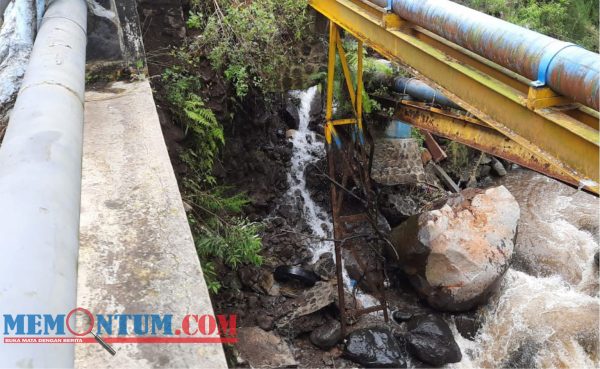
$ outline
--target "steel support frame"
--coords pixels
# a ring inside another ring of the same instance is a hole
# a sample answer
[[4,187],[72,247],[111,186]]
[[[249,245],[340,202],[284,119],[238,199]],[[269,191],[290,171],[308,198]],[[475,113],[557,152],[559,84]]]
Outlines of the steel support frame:
[[[342,335],[345,335],[348,318],[345,306],[345,301],[343,275],[342,250],[345,246],[343,226],[345,217],[341,215],[344,196],[344,189],[350,177],[355,177],[355,182],[361,182],[366,185],[365,193],[369,193],[370,189],[369,183],[370,179],[368,172],[362,164],[360,179],[356,177],[356,167],[349,163],[358,156],[364,165],[367,160],[364,144],[362,101],[363,85],[362,77],[363,71],[363,42],[358,40],[357,58],[356,89],[354,88],[352,76],[340,36],[338,27],[334,22],[330,22],[329,31],[328,72],[326,98],[325,133],[329,176],[331,180],[331,204],[334,235],[334,242],[339,305]],[[336,53],[339,57],[348,93],[352,106],[354,118],[333,119],[333,99]],[[376,311],[383,310],[385,321],[388,320],[384,286],[380,286],[380,305],[364,309],[354,309],[349,313],[354,317]],[[344,142],[336,127],[350,125],[352,132],[352,142]],[[339,172],[336,166],[336,156],[342,163],[341,173],[343,177],[339,183],[335,179]],[[364,264],[356,255],[351,245],[350,250],[360,267],[364,270]],[[354,152],[354,146],[363,146],[359,153]]]
[[439,109],[411,101],[401,101],[393,116],[424,130],[501,158],[575,186],[579,185],[566,172],[532,153],[476,118],[461,116]]
[[599,170],[598,143],[597,112],[588,109],[571,106],[556,108],[530,109],[528,105],[528,88],[525,79],[477,56],[467,50],[443,40],[427,31],[399,20],[395,22],[393,28],[386,28],[386,14],[357,0],[310,0],[310,6],[390,60],[403,64],[426,82],[439,89],[456,103],[492,128],[519,145],[541,162],[547,163],[567,174],[570,183],[576,184],[598,194]]

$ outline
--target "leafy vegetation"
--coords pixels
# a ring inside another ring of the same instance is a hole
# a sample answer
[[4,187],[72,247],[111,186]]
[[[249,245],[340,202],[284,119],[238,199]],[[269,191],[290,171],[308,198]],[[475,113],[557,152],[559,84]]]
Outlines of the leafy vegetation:
[[474,0],[462,0],[461,2],[470,7],[511,22],[553,37],[578,44],[590,50],[598,52],[599,41],[598,32],[598,24],[599,2],[595,0]]
[[199,29],[201,26],[202,18],[201,14],[193,12],[190,11],[189,14],[188,18],[186,22],[186,25],[188,29]]
[[[341,62],[338,55],[336,59],[336,74],[334,78],[334,98],[337,104],[336,111],[336,116],[341,117],[347,117],[352,111],[352,106],[349,97],[345,78],[343,72]],[[378,59],[368,57],[366,53],[366,48],[363,48],[363,75],[372,77],[381,76],[390,77],[396,73],[389,64],[385,63]],[[350,71],[352,78],[352,87],[356,89],[357,78],[358,52],[358,46],[356,41],[347,38],[344,42],[344,48]],[[363,113],[368,114],[381,110],[380,104],[370,97],[365,88],[362,91],[363,107]],[[371,78],[365,76],[365,83]],[[383,93],[375,88],[375,93]]]
[[201,84],[198,76],[186,74],[181,68],[175,67],[166,69],[162,77],[165,84],[168,99],[172,106],[171,111],[179,122],[184,128],[186,133],[192,137],[190,146],[182,156],[183,160],[193,172],[193,176],[208,185],[216,185],[212,172],[213,164],[220,145],[224,144],[224,138],[222,126],[218,122],[212,110],[208,109],[200,96]]
[[236,193],[230,194],[231,189],[218,186],[212,172],[215,161],[220,148],[225,142],[222,128],[212,110],[207,107],[201,96],[203,86],[198,76],[193,73],[194,60],[189,58],[183,50],[177,50],[176,55],[180,57],[181,65],[165,69],[162,79],[171,111],[175,119],[184,129],[188,142],[187,148],[181,156],[182,161],[186,164],[188,173],[183,181],[184,200],[192,209],[188,218],[195,240],[196,248],[202,264],[207,285],[212,292],[216,294],[221,286],[217,279],[215,268],[216,261],[234,269],[243,263],[258,265],[263,261],[259,254],[262,243],[258,234],[261,228],[259,224],[250,222],[241,216],[243,206],[249,202],[244,194]]
[[226,195],[227,188],[219,187],[206,190],[192,179],[187,179],[183,182],[186,189],[185,201],[194,208],[192,214],[188,218],[195,240],[196,249],[202,263],[208,288],[214,293],[218,292],[221,286],[217,278],[214,261],[218,260],[234,270],[242,264],[260,265],[263,259],[259,254],[262,247],[262,241],[258,235],[262,228],[261,224],[251,222],[241,216],[243,206],[248,203],[247,197],[243,194]]
[[415,139],[417,142],[419,147],[423,150],[423,146],[425,141],[425,137],[424,136],[419,129],[413,126],[412,128],[411,126],[411,138]]
[[[205,51],[214,68],[223,71],[225,77],[234,85],[236,93],[239,97],[244,97],[252,86],[264,92],[272,91],[279,81],[282,71],[293,62],[294,53],[289,52],[310,34],[307,29],[309,23],[307,15],[307,0],[267,0],[255,1],[231,0],[214,0],[204,3],[197,1],[192,3],[194,14],[209,14],[202,19],[201,36],[194,42],[198,48]],[[195,17],[192,25],[197,24]]]

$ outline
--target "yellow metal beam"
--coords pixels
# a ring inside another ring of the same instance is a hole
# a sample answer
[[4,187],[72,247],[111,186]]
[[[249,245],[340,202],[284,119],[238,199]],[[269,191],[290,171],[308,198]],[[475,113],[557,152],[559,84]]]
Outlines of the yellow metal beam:
[[335,131],[331,122],[333,114],[333,89],[335,70],[335,58],[337,34],[337,26],[332,22],[330,22],[329,29],[328,65],[327,87],[326,98],[326,114],[325,137],[328,144],[332,143],[332,136],[335,132]]
[[336,28],[336,39],[335,41],[343,73],[347,88],[348,93],[350,97],[351,102],[353,109],[356,109],[356,96],[355,91],[353,85],[352,77],[345,52],[340,37],[339,32]]
[[[352,75],[350,69],[340,36],[338,27],[334,22],[330,22],[329,31],[329,36],[327,92],[325,134],[327,144],[331,144],[334,138],[337,145],[341,147],[341,140],[334,126],[353,124],[359,128],[356,131],[360,142],[364,144],[364,138],[362,122],[362,105],[363,101],[362,97],[363,89],[363,45],[362,41],[358,40],[357,76],[356,89],[354,89]],[[352,112],[356,118],[339,119],[333,121],[333,88],[335,72],[335,61],[336,49],[339,56],[348,93],[353,107]]]
[[563,110],[556,108],[548,108],[533,110],[528,108],[528,89],[524,90],[525,80],[455,45],[450,45],[416,27],[408,28],[404,26],[396,30],[383,27],[383,14],[373,9],[367,9],[353,0],[309,0],[312,7],[390,60],[403,64],[434,87],[439,89],[459,105],[502,134],[517,143],[531,154],[566,173],[594,191],[598,192],[599,163],[598,154],[599,145],[597,124],[593,123],[595,113],[580,109]]

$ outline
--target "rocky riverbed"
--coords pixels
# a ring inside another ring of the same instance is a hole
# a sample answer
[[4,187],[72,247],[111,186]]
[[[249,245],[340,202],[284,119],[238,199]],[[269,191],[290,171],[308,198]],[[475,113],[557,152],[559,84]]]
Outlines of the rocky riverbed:
[[[425,205],[413,207],[391,234],[403,228],[417,234],[397,236],[401,241],[417,237],[420,230],[432,239],[430,250],[405,265],[390,263],[387,268],[387,297],[393,318],[386,324],[380,312],[364,316],[349,326],[346,337],[340,336],[339,311],[331,243],[322,240],[332,236],[327,213],[328,203],[321,193],[328,190],[327,180],[312,167],[323,166],[321,136],[289,121],[286,148],[290,150],[280,167],[306,171],[306,178],[298,180],[298,173],[288,174],[287,182],[265,216],[264,253],[266,263],[261,267],[243,267],[236,273],[227,273],[227,288],[215,298],[215,309],[220,312],[238,313],[245,338],[229,351],[235,366],[272,367],[284,365],[304,367],[404,367],[447,366],[461,368],[484,367],[541,367],[577,364],[585,368],[598,365],[598,268],[593,259],[598,248],[597,231],[597,198],[523,169],[509,170],[504,177],[484,177],[478,182],[485,188],[468,190],[457,196],[442,196],[417,188],[394,187],[397,191],[386,189],[388,195],[397,193]],[[306,280],[277,279],[276,269],[282,266],[297,266],[321,280],[314,285]],[[374,299],[366,293],[351,297],[353,279],[346,273],[347,307],[372,304]],[[298,118],[319,119],[319,108],[308,109],[297,100]],[[299,167],[294,157],[299,151],[309,158]],[[457,250],[462,241],[477,239],[476,244],[466,243]],[[456,234],[450,238],[446,232],[450,227]],[[450,308],[449,302],[461,302]],[[319,105],[317,94],[313,104]],[[273,363],[270,358],[284,360]]]
[[[242,111],[226,129],[226,144],[214,173],[220,182],[247,192],[251,200],[245,215],[264,224],[261,267],[243,266],[234,271],[222,265],[216,265],[223,287],[212,299],[216,313],[238,314],[239,344],[226,347],[231,367],[256,367],[421,367],[442,366],[456,368],[497,367],[598,367],[598,263],[593,260],[598,248],[598,199],[550,179],[468,150],[465,162],[450,157],[442,166],[460,186],[480,187],[450,198],[432,174],[431,163],[423,166],[426,184],[378,186],[381,229],[396,230],[401,226],[415,237],[413,247],[427,246],[413,263],[385,262],[385,285],[391,320],[385,324],[381,313],[373,313],[352,321],[345,338],[340,333],[339,310],[376,304],[368,289],[345,254],[345,307],[338,303],[332,250],[329,193],[322,130],[322,92],[318,89],[278,96],[268,106],[258,97],[249,96],[247,105],[233,107],[225,84],[204,60],[199,67],[203,80],[212,86],[206,102],[219,117],[227,117],[232,109]],[[176,5],[163,20],[159,5],[141,2],[142,19],[154,19],[145,34],[151,76],[158,75],[171,56],[152,52],[183,41],[179,31],[185,32],[182,12]],[[187,175],[178,158],[185,138],[181,129],[172,124],[160,86],[160,78],[153,78],[163,130],[178,177]],[[386,250],[366,223],[353,231],[369,234],[355,243],[365,258]],[[452,247],[443,250],[443,240],[430,232],[427,243],[418,232],[456,226]],[[479,237],[477,246],[460,241],[470,231]],[[446,265],[448,274],[437,275],[429,265]],[[473,279],[481,290],[476,294],[464,286]],[[439,283],[452,274],[455,285]],[[449,310],[448,301],[462,305]],[[487,188],[495,188],[490,195],[485,195]],[[375,266],[381,259],[370,258]],[[471,302],[473,295],[482,298]]]

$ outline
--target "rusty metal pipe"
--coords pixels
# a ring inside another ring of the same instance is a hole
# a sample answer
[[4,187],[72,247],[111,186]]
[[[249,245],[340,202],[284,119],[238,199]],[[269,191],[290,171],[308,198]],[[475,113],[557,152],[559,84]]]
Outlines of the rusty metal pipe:
[[[533,81],[541,81],[558,93],[599,111],[600,55],[578,46],[549,37],[446,0],[389,0],[393,12],[404,19],[428,30],[479,55],[522,75]],[[388,0],[367,0],[383,8],[388,7]]]

